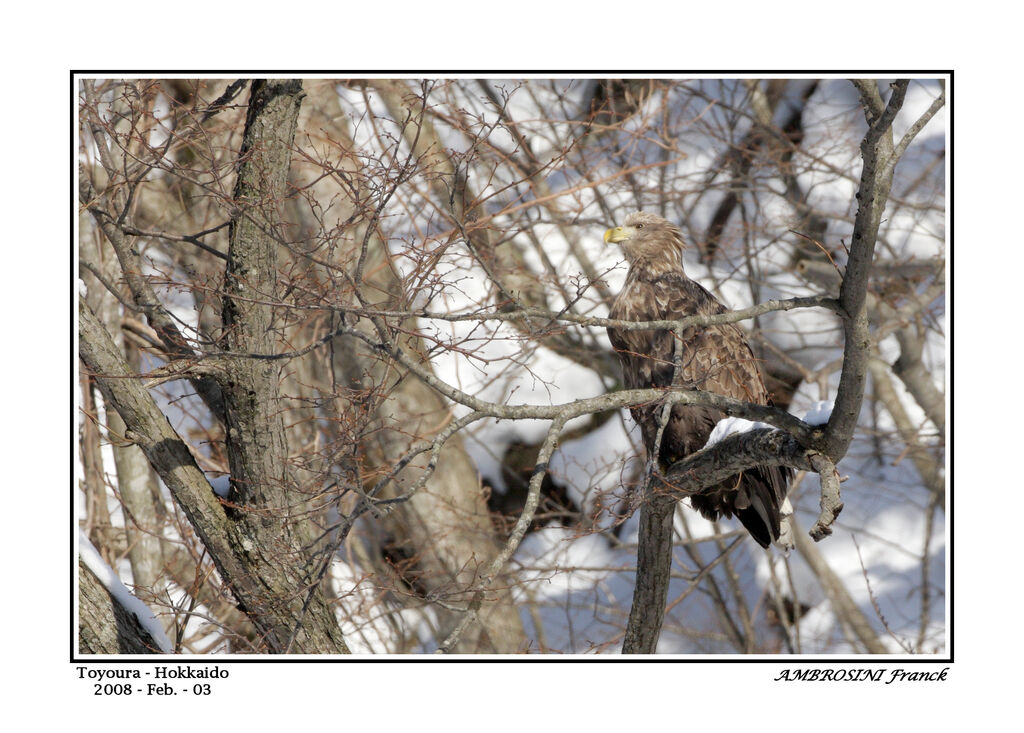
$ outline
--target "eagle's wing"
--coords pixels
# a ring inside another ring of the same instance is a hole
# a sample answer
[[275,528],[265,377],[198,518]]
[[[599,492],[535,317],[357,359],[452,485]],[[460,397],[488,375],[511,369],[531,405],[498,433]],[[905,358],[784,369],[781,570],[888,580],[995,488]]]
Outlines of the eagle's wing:
[[[768,395],[757,363],[738,325],[728,324],[719,326],[686,328],[679,342],[670,330],[652,331],[609,329],[609,337],[623,364],[624,382],[627,388],[669,387],[676,372],[677,348],[679,361],[678,386],[714,393],[757,404],[767,404]],[[785,499],[788,469],[764,466],[747,471],[691,499],[691,505],[709,519],[736,514],[759,543],[766,547],[779,534],[779,507]],[[718,314],[727,309],[704,288],[680,272],[670,272],[654,277],[629,281],[612,309],[611,318],[626,320],[674,320],[696,314]],[[662,437],[657,457],[663,468],[704,447],[716,423],[726,415],[710,407],[675,405]],[[633,408],[633,417],[640,426],[649,454],[653,452],[661,416],[661,404],[654,403]]]

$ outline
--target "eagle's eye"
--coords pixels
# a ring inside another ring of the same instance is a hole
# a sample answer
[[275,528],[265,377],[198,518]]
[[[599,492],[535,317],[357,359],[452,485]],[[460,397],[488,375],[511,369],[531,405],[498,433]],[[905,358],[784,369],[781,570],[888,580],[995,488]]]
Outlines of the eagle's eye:
[[636,226],[637,229],[642,229],[644,226],[644,224],[642,223],[638,223]]

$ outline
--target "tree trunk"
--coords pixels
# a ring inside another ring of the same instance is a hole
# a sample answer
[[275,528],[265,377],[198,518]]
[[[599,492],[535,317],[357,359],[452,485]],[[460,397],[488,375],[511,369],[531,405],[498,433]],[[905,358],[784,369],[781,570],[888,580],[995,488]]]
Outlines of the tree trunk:
[[273,573],[256,576],[269,594],[256,594],[257,606],[244,605],[272,651],[347,651],[319,580],[309,542],[314,536],[291,474],[280,398],[274,308],[266,302],[277,300],[277,252],[282,228],[279,210],[287,195],[291,152],[302,95],[301,81],[255,80],[252,87],[234,195],[238,210],[232,221],[224,286],[224,342],[232,357],[227,360],[227,377],[222,381],[227,434],[226,439],[231,479],[230,499],[233,535]]
[[646,499],[640,509],[636,582],[629,619],[622,650],[624,654],[655,654],[665,611],[670,579],[673,535],[673,521],[676,502],[674,498],[651,496]]

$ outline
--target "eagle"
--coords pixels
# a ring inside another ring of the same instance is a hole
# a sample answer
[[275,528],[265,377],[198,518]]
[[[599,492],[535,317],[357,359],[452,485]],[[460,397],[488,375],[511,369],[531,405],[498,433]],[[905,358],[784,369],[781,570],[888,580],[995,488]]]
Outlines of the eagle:
[[[678,342],[672,330],[628,330],[609,326],[607,334],[622,365],[625,389],[640,389],[677,387],[714,393],[755,404],[768,405],[768,394],[757,362],[740,328],[733,324],[684,328]],[[628,215],[623,224],[605,231],[604,242],[620,244],[630,266],[625,283],[610,311],[610,319],[628,321],[676,320],[697,314],[713,315],[727,310],[711,293],[684,273],[681,255],[685,245],[680,229],[665,219],[649,213],[637,212]],[[762,465],[744,471],[689,498],[692,507],[708,520],[735,516],[762,547],[767,548],[780,534],[780,508],[785,500],[792,471],[787,467]],[[631,408],[632,417],[639,426],[648,455],[663,471],[679,460],[703,448],[718,422],[727,415],[711,407],[675,404],[665,426],[657,456],[655,449],[663,405],[653,402]],[[675,379],[678,349],[680,374]]]

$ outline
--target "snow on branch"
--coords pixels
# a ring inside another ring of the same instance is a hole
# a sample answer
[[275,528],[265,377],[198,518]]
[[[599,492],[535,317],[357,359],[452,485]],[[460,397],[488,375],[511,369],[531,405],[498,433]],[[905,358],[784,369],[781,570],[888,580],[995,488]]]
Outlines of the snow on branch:
[[159,648],[161,653],[172,653],[173,647],[163,628],[147,605],[128,590],[111,567],[105,562],[83,531],[79,529],[79,555],[85,565],[96,577],[114,601],[135,617],[142,628]]

